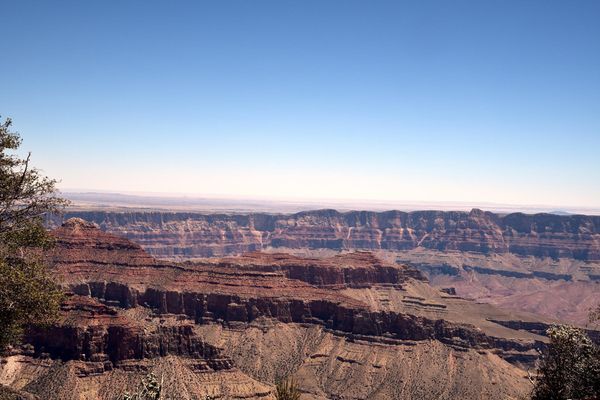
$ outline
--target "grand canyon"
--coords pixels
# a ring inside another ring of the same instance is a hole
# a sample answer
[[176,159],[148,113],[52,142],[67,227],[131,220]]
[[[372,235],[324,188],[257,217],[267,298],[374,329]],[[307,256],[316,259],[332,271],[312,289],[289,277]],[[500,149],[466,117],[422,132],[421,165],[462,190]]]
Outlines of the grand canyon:
[[[474,209],[469,212],[416,211],[412,212],[391,211],[385,212],[319,210],[288,214],[263,213],[227,214],[157,211],[138,212],[84,211],[67,213],[62,218],[78,217],[96,223],[104,231],[127,238],[139,244],[150,254],[158,258],[178,260],[241,254],[254,251],[283,252],[299,255],[328,256],[355,250],[368,250],[388,262],[407,264],[422,271],[435,287],[454,287],[459,295],[517,310],[523,310],[574,323],[585,324],[591,307],[597,305],[600,280],[600,216],[511,213],[503,215]],[[54,217],[50,222],[50,226],[59,226],[62,220]]]
[[[285,376],[296,379],[304,399],[367,399],[408,398],[441,399],[526,398],[531,390],[530,374],[548,341],[545,331],[553,324],[566,319],[584,327],[587,309],[598,301],[599,217],[514,214],[501,216],[488,212],[339,212],[324,210],[289,214],[210,214],[171,212],[71,212],[47,220],[57,245],[44,256],[67,294],[58,323],[48,328],[31,328],[26,334],[23,344],[0,364],[0,383],[22,398],[67,399],[112,399],[131,388],[149,371],[161,376],[167,396],[180,399],[215,398],[274,398],[274,383]],[[588,328],[589,336],[600,339],[598,332]]]
[[1,61],[0,66],[0,400],[600,400],[600,1],[505,0],[501,1],[224,0],[30,1],[0,0]]

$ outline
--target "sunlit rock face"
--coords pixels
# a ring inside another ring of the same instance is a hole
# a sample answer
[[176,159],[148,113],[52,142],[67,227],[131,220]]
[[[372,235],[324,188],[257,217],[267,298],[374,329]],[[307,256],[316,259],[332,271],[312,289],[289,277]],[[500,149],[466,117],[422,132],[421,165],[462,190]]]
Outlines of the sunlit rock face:
[[600,261],[600,216],[562,216],[550,214],[529,215],[518,213],[503,216],[475,209],[470,212],[417,211],[408,213],[399,211],[379,212],[350,212],[342,213],[332,210],[311,211],[288,215],[274,214],[257,214],[235,215],[174,212],[84,212],[68,213],[65,218],[78,217],[97,224],[103,230],[126,237],[138,243],[152,255],[164,257],[201,257],[240,254],[267,248],[300,248],[346,250],[407,250],[421,248],[444,251],[454,250],[487,254],[509,254],[594,261]]
[[527,393],[529,386],[523,366],[531,365],[546,340],[542,332],[553,321],[522,313],[508,312],[459,297],[451,290],[435,290],[419,271],[404,265],[385,261],[365,251],[312,259],[281,253],[252,253],[237,257],[202,259],[180,263],[156,260],[134,243],[103,231],[89,222],[72,218],[53,232],[57,246],[46,255],[53,275],[69,294],[63,305],[59,323],[49,328],[29,329],[23,346],[0,365],[0,384],[45,399],[112,399],[132,387],[150,370],[163,378],[167,395],[189,400],[209,395],[224,398],[273,398],[273,382],[285,374],[295,376],[307,398],[425,398],[519,398]]
[[[600,284],[599,235],[600,217],[579,215],[565,216],[546,214],[527,215],[518,213],[501,215],[474,209],[470,212],[423,211],[406,213],[397,211],[381,212],[341,212],[325,210],[288,214],[206,214],[186,212],[89,212],[67,213],[66,217],[77,216],[97,225],[101,230],[131,239],[155,257],[173,260],[191,260],[199,257],[237,255],[256,251],[283,252],[320,257],[357,250],[369,250],[389,261],[412,266],[424,273],[436,287],[453,288],[457,294],[511,309],[529,311],[570,323],[585,324],[590,307],[597,306],[597,294]],[[323,277],[313,270],[307,274],[313,276],[312,284]],[[61,218],[49,220],[50,226],[60,226]]]

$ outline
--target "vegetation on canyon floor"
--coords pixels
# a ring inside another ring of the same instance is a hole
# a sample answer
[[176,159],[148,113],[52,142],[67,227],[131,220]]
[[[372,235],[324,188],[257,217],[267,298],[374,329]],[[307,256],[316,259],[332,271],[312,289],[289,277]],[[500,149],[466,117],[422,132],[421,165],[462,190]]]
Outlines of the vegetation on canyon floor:
[[[135,392],[131,393],[128,392],[124,394],[120,400],[170,400],[163,396],[163,380],[158,378],[154,373],[150,373],[143,378]],[[277,381],[275,394],[276,400],[300,400],[300,391],[295,380],[291,378],[286,378]],[[203,400],[213,400],[212,396],[206,395]]]
[[163,386],[162,379],[159,383],[159,381],[155,374],[151,373],[144,377],[141,382],[140,387],[133,393],[128,393],[124,394],[122,400],[161,400],[162,386]]
[[[131,393],[128,392],[124,394],[120,400],[169,400],[163,396],[163,382],[161,378],[160,382],[156,374],[150,373],[143,378],[135,392]],[[276,389],[275,394],[276,400],[300,400],[300,391],[295,380],[291,378],[286,378],[276,382]],[[206,395],[203,400],[213,400],[213,397]]]
[[52,239],[43,225],[42,218],[44,214],[59,211],[67,202],[56,195],[56,181],[46,177],[38,170],[30,166],[30,154],[25,159],[13,154],[21,146],[21,137],[10,130],[11,120],[7,118],[0,126],[0,351],[17,342],[25,326],[30,323],[43,324],[50,322],[56,317],[62,296],[57,286],[47,274],[44,266],[36,255],[35,249],[49,249],[52,245]]
[[291,378],[286,378],[281,380],[276,383],[276,391],[275,395],[277,400],[300,400],[300,392],[297,384],[295,380]]
[[[541,359],[536,378],[532,380],[534,387],[531,396],[532,400],[596,399],[600,398],[600,346],[592,341],[582,329],[566,325],[558,325],[551,328],[547,331],[550,342]],[[164,400],[168,399],[161,396],[163,383],[152,373],[143,378],[137,390],[133,393],[126,393],[121,400]],[[297,382],[292,378],[277,380],[274,393],[276,400],[299,400],[301,395]],[[590,314],[590,322],[595,324],[600,321],[600,306]],[[212,400],[211,396],[206,396],[204,400]]]

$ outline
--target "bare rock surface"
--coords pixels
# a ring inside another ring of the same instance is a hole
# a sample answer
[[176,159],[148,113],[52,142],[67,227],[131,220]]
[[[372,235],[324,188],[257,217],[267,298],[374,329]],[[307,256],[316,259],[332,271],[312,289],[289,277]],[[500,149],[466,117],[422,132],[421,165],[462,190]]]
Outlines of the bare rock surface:
[[245,253],[270,247],[305,248],[318,248],[340,250],[407,250],[421,248],[445,251],[454,250],[487,254],[493,253],[556,258],[570,258],[587,261],[600,261],[600,216],[539,214],[531,215],[519,213],[501,215],[474,209],[470,212],[416,211],[412,212],[390,211],[385,212],[320,210],[288,214],[210,214],[178,212],[132,212],[82,211],[68,213],[65,218],[78,217],[98,224],[103,230],[124,236],[138,243],[155,256],[186,257],[203,257]]
[[525,313],[509,312],[433,288],[418,270],[361,252],[316,259],[277,253],[253,253],[242,256],[194,260],[183,263],[155,260],[137,245],[106,232],[83,220],[70,220],[53,232],[58,246],[46,255],[56,278],[71,294],[62,306],[61,321],[51,328],[30,328],[22,348],[0,364],[0,384],[31,395],[52,399],[114,399],[117,394],[133,389],[141,377],[153,370],[164,380],[166,391],[182,399],[197,399],[208,394],[220,398],[272,398],[274,380],[290,374],[299,380],[304,398],[375,399],[447,399],[522,398],[530,388],[524,369],[538,357],[535,349],[545,345],[544,331],[553,320]]
[[[68,213],[66,217],[75,216],[97,224],[104,231],[132,239],[155,257],[173,260],[191,260],[204,257],[221,257],[259,251],[321,257],[361,250],[372,251],[385,260],[415,267],[425,274],[434,286],[453,289],[458,295],[516,310],[533,312],[566,322],[585,324],[590,309],[600,302],[597,294],[600,290],[600,216],[539,214],[532,215],[517,213],[502,215],[475,209],[470,212],[417,211],[408,213],[397,211],[382,212],[321,210],[287,214],[250,213],[246,214],[216,214],[192,212],[147,211],[81,211]],[[49,225],[60,225],[60,217],[49,221]]]

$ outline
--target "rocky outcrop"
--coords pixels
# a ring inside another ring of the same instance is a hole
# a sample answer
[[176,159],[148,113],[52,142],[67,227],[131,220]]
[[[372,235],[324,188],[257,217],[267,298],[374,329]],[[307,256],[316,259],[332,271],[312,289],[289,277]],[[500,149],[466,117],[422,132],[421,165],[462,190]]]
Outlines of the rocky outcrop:
[[63,264],[100,265],[147,266],[156,264],[155,259],[151,256],[139,245],[119,236],[109,235],[101,231],[95,223],[78,218],[71,218],[54,231],[52,233],[56,240],[56,245],[51,253],[46,255],[52,263],[54,259]]
[[[541,338],[532,336],[525,340],[495,335],[493,328],[488,331],[474,328],[473,321],[481,321],[484,327],[487,310],[481,309],[480,320],[448,320],[443,314],[462,308],[461,301],[471,307],[472,303],[429,288],[419,271],[401,265],[385,263],[369,253],[360,252],[321,259],[300,258],[285,254],[268,254],[254,253],[236,258],[213,259],[182,264],[154,261],[135,246],[126,249],[120,239],[92,227],[80,220],[71,220],[55,232],[58,247],[48,255],[54,264],[53,271],[62,284],[78,295],[95,298],[106,304],[126,309],[144,307],[156,313],[181,315],[195,322],[249,323],[260,318],[269,318],[288,323],[314,324],[350,337],[363,337],[373,341],[438,340],[460,347],[526,352],[541,344]],[[399,298],[391,305],[382,300],[376,307],[364,300],[360,292],[369,289],[390,291],[387,295]],[[135,354],[149,347],[134,341]],[[109,358],[120,359],[119,353],[109,353]],[[429,298],[414,295],[415,291],[426,294]],[[113,248],[110,258],[106,252],[106,248]],[[116,330],[113,335],[123,334]],[[110,333],[105,339],[110,342]]]
[[240,257],[222,259],[216,264],[220,267],[226,267],[238,270],[247,269],[264,272],[282,273],[286,278],[298,280],[320,287],[338,288],[345,287],[366,287],[376,284],[400,285],[411,278],[425,281],[424,277],[417,269],[411,269],[395,264],[384,263],[370,252],[359,251],[351,253],[340,254],[327,259],[322,259],[299,257],[284,253],[262,253],[256,252],[247,254]]
[[200,370],[220,370],[232,368],[231,361],[220,355],[220,350],[202,341],[194,334],[193,325],[183,323],[155,326],[131,319],[116,309],[101,303],[89,297],[75,295],[68,298],[62,305],[63,322],[49,328],[40,328],[32,327],[26,334],[25,341],[31,348],[28,354],[64,360],[78,360],[96,363],[104,370],[110,370],[124,361],[150,359],[172,355],[200,360],[195,366]]
[[157,316],[142,307],[126,309],[112,306],[91,297],[69,294],[62,306],[59,322],[49,328],[31,326],[26,333],[21,349],[14,349],[11,355],[0,360],[0,384],[19,391],[27,399],[64,400],[121,399],[124,393],[138,391],[141,380],[151,371],[162,382],[162,391],[166,397],[188,400],[210,397],[223,398],[272,399],[272,386],[268,383],[261,383],[236,368],[232,359],[223,353],[223,349],[208,342],[197,333],[195,322],[171,315]]
[[523,278],[527,279],[536,278],[540,278],[548,280],[559,280],[570,281],[574,278],[569,274],[559,274],[541,271],[535,271],[528,273],[521,272],[517,271],[511,271],[496,269],[475,266],[463,265],[463,269],[468,272],[474,271],[480,274],[493,275],[498,275],[506,277]]
[[[265,317],[288,323],[316,324],[336,333],[369,341],[394,343],[409,340],[438,340],[458,347],[527,352],[544,345],[539,341],[522,342],[517,340],[489,336],[469,325],[449,322],[442,319],[431,319],[423,316],[392,312],[372,311],[359,303],[343,304],[344,298],[340,297],[339,301],[296,298],[284,299],[253,297],[248,298],[229,294],[188,292],[184,293],[164,290],[148,289],[142,293],[133,290],[125,285],[120,286],[94,282],[74,287],[75,292],[96,296],[104,302],[125,307],[134,307],[141,305],[152,309],[159,314],[173,314],[184,315],[199,323],[224,322],[229,324],[238,322],[247,323]],[[108,330],[103,335],[102,348],[110,348],[111,341],[122,346],[107,352],[111,361],[124,359],[123,352],[130,358],[149,358],[161,355],[160,349],[168,349],[169,339],[176,338],[174,343],[179,343],[191,331],[180,328],[176,332],[166,331],[142,340],[127,330],[119,329]],[[84,332],[74,331],[62,337],[74,348],[80,349],[85,340]],[[175,355],[186,355],[203,354],[204,349],[201,344],[195,345],[186,338],[189,348],[176,348]],[[63,343],[58,342],[57,347],[64,349]],[[537,322],[548,329],[549,324]],[[68,354],[76,354],[71,349]],[[121,351],[121,347],[128,350]]]
[[[600,216],[539,214],[529,215],[518,213],[500,215],[475,209],[470,212],[417,211],[413,212],[390,211],[384,212],[355,211],[342,213],[334,210],[311,211],[288,215],[258,213],[242,215],[188,213],[184,212],[69,212],[65,217],[79,217],[97,224],[105,231],[124,236],[140,244],[152,255],[162,257],[203,257],[245,253],[272,247],[348,250],[358,249],[402,251],[421,247],[443,251],[454,250],[487,254],[512,254],[537,257],[570,258],[589,261],[600,260]],[[60,218],[54,218],[49,224],[60,224]]]
[[600,272],[600,263],[583,261],[566,258],[558,259],[517,256],[510,254],[494,254],[490,255],[454,251],[448,252],[420,249],[391,254],[399,263],[410,265],[418,269],[426,275],[432,284],[438,287],[454,287],[458,295],[497,305],[503,308],[540,314],[565,322],[583,325],[587,323],[590,310],[599,305],[600,282],[593,277]]
[[[135,245],[81,220],[70,220],[54,232],[57,246],[45,255],[58,282],[71,293],[63,305],[60,322],[48,329],[31,327],[22,349],[0,367],[0,383],[20,390],[19,382],[27,381],[27,391],[50,399],[87,398],[81,393],[96,389],[88,398],[112,399],[130,385],[123,376],[137,376],[157,368],[174,382],[166,391],[187,400],[208,395],[225,398],[271,398],[274,379],[295,373],[304,391],[314,398],[370,398],[384,392],[383,398],[398,398],[396,376],[412,380],[401,395],[417,398],[441,398],[434,384],[441,378],[453,393],[468,393],[469,398],[523,394],[527,387],[519,366],[532,363],[546,340],[540,333],[551,321],[517,313],[510,313],[456,296],[454,290],[435,290],[416,269],[382,260],[365,251],[319,259],[280,254],[251,253],[243,256],[198,260],[179,263],[156,260]],[[413,350],[424,365],[410,365]],[[263,339],[271,334],[274,348],[267,348]],[[429,368],[436,372],[425,376],[418,372]],[[466,384],[456,379],[456,374],[466,377]],[[363,385],[352,385],[359,376]]]

